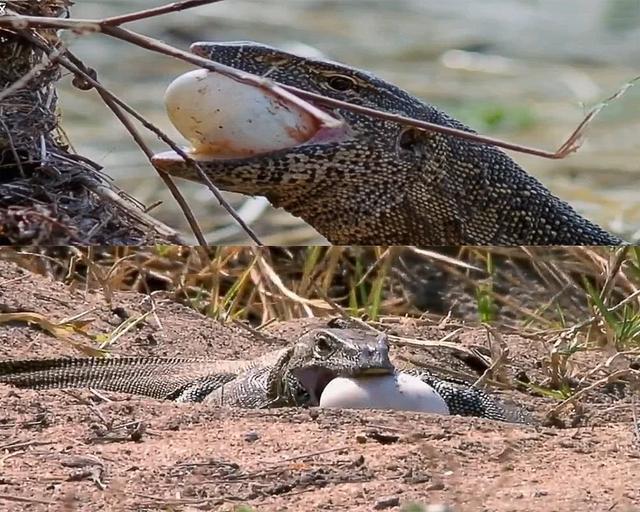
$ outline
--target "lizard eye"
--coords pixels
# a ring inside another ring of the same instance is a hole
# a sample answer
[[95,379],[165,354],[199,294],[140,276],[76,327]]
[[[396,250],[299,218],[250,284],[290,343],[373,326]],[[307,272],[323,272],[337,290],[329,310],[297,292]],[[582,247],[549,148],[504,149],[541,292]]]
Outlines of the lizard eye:
[[332,350],[332,346],[329,339],[325,335],[321,334],[316,337],[316,350],[321,354],[327,354]]
[[354,80],[348,77],[341,75],[336,75],[329,77],[327,82],[330,88],[340,92],[344,92],[353,89],[356,85]]

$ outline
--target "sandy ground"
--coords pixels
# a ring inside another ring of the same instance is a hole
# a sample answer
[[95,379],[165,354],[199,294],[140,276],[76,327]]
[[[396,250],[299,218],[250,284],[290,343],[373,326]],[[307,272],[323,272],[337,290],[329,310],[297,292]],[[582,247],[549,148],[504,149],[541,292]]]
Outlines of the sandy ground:
[[[413,504],[446,504],[456,511],[579,511],[640,511],[640,452],[628,402],[616,401],[604,394],[594,396],[594,403],[586,405],[589,420],[579,428],[519,426],[476,419],[381,411],[293,410],[244,411],[172,403],[108,393],[109,402],[87,391],[31,391],[0,387],[0,510],[89,510],[104,509],[167,510],[233,510],[245,503],[257,510],[399,510]],[[155,295],[156,312],[123,336],[112,349],[119,354],[207,354],[226,358],[255,356],[284,342],[259,338],[238,327],[229,328]],[[72,289],[0,261],[0,312],[35,311],[57,321],[90,310],[90,333],[109,333],[127,317],[137,317],[152,305],[143,295],[113,293],[108,304],[104,294]],[[32,325],[18,322],[0,325],[0,359],[78,354],[67,341],[56,339]],[[535,342],[513,335],[506,337],[512,351],[512,364],[535,380],[540,371],[535,359],[545,353]],[[532,410],[546,409],[552,402],[516,392],[510,396]],[[286,338],[296,334],[309,321],[273,326],[269,331]],[[399,327],[428,339],[439,335],[436,328]],[[478,344],[483,340],[477,331],[470,330],[460,341]]]

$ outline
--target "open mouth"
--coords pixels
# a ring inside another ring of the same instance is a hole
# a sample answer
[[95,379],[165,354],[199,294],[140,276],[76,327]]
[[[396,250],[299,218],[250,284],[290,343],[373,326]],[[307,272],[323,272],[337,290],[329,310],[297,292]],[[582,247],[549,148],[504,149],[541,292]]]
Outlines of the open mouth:
[[[310,139],[286,148],[263,152],[257,150],[254,152],[248,147],[246,154],[239,156],[220,155],[196,151],[192,148],[182,148],[189,157],[198,162],[217,162],[221,163],[250,161],[254,158],[262,158],[284,154],[296,148],[315,145],[326,145],[344,142],[353,138],[353,134],[347,123],[343,122],[339,127],[329,127],[321,126]],[[162,171],[166,171],[170,173],[170,170],[177,165],[183,166],[185,161],[177,152],[172,150],[154,154],[151,160],[155,167]]]
[[[216,165],[231,163],[235,165],[254,163],[256,159],[280,158],[303,147],[314,146],[319,149],[354,139],[354,133],[338,109],[324,105],[322,101],[305,98],[281,87],[279,93],[263,86],[262,82],[250,83],[245,80],[237,80],[227,74],[200,68],[180,75],[169,84],[165,92],[164,101],[169,119],[175,127],[190,143],[190,147],[182,148],[188,157],[200,163],[211,164],[207,167],[213,171]],[[189,49],[194,55],[232,65],[236,62],[251,62],[250,50],[258,48],[258,55],[270,53],[267,46],[249,42],[226,42],[222,43],[193,43]],[[182,177],[189,175],[185,161],[176,151],[165,151],[152,156],[152,162],[158,170]],[[251,70],[263,78],[268,78],[270,67],[265,65]],[[231,57],[237,53],[243,57],[239,60]]]
[[[295,376],[298,380],[301,386],[306,390],[309,395],[310,400],[308,405],[313,406],[318,406],[320,401],[320,397],[327,386],[331,381],[339,376],[346,376],[330,370],[319,368],[306,368],[295,372]],[[383,368],[370,368],[358,372],[349,376],[353,378],[368,377],[379,375],[387,375],[393,372],[389,369]]]
[[[178,76],[166,89],[164,100],[169,120],[191,145],[184,153],[198,162],[245,161],[256,157],[279,156],[302,146],[314,146],[338,143],[352,138],[352,132],[347,122],[338,112],[288,93],[283,96],[249,85],[239,83],[226,76],[200,69]],[[170,174],[173,169],[179,170],[184,164],[184,160],[176,151],[166,151],[153,156],[152,161],[155,167]]]

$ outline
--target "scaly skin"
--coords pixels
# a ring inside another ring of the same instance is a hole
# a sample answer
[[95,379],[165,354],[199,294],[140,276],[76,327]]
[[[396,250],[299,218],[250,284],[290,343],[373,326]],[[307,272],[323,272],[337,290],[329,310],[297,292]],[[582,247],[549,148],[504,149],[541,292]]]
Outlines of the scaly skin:
[[306,405],[317,406],[322,391],[331,380],[337,377],[355,377],[374,374],[391,374],[395,369],[389,358],[389,348],[386,336],[359,329],[328,328],[313,330],[301,336],[297,343],[279,352],[275,358],[270,358],[270,365],[258,364],[204,398],[205,402],[214,404],[258,408],[264,408]]
[[[199,162],[213,182],[223,190],[267,197],[272,204],[302,218],[335,244],[514,245],[616,245],[623,242],[579,215],[567,204],[556,197],[498,148],[441,134],[423,131],[337,108],[332,114],[345,120],[350,132],[346,137],[315,143],[307,143],[283,150],[247,158],[210,160]],[[430,105],[367,72],[336,63],[304,58],[256,43],[196,43],[190,48],[196,54],[281,83],[348,102],[468,131],[472,130]],[[200,181],[194,170],[169,151],[153,158],[158,170],[185,179]]]
[[[22,388],[42,389],[63,388],[91,388],[128,393],[181,402],[204,402],[212,405],[248,408],[264,408],[306,406],[317,406],[321,395],[327,384],[336,377],[356,378],[374,374],[383,375],[398,371],[389,357],[389,347],[386,335],[366,330],[349,328],[342,322],[335,322],[331,328],[314,329],[302,334],[293,345],[247,361],[231,361],[204,359],[145,357],[111,358],[80,358],[0,361],[0,384],[7,384]],[[447,404],[451,414],[474,416],[517,423],[529,423],[529,418],[525,411],[505,404],[465,382],[441,379],[422,368],[409,367],[399,370],[418,377],[435,390]]]
[[390,373],[395,369],[389,359],[389,349],[386,339],[367,331],[328,328],[312,330],[301,335],[296,343],[287,348],[274,351],[249,361],[241,361],[181,358],[137,357],[113,358],[69,358],[15,361],[0,361],[0,383],[25,388],[43,389],[60,388],[91,388],[128,393],[181,402],[203,401],[214,404],[253,408],[292,406],[301,403],[316,405],[321,392],[330,380],[338,376],[353,376],[372,373]]

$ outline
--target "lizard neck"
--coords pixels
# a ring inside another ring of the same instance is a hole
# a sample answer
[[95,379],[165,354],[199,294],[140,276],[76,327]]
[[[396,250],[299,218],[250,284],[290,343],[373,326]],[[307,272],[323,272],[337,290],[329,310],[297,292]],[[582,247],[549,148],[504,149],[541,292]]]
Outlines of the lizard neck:
[[471,147],[468,143],[458,146],[457,141],[450,141],[445,152],[427,161],[415,162],[413,172],[407,172],[407,163],[380,150],[370,152],[366,160],[352,160],[340,181],[317,179],[313,185],[300,190],[272,191],[266,195],[274,206],[281,207],[309,223],[333,244],[454,245],[618,245],[623,241],[580,215],[568,204],[552,194],[548,189],[500,150],[486,146]]

